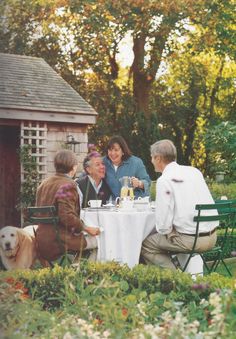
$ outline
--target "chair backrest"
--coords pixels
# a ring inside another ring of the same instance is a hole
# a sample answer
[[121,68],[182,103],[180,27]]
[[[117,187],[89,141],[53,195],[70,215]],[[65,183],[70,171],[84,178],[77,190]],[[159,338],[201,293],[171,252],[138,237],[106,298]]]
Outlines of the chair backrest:
[[232,218],[231,223],[232,227],[236,227],[236,199],[230,199],[228,200],[215,200],[216,203],[221,205],[221,206],[226,203],[230,203],[230,208],[227,209],[227,208],[224,209],[223,207],[221,210],[221,212],[229,212],[227,211],[231,212],[232,216]]
[[44,206],[40,207],[29,207],[27,208],[28,214],[28,221],[34,224],[50,224],[57,225],[59,220],[55,206]]
[[[231,256],[231,252],[235,251],[236,247],[236,203],[236,199],[230,199],[228,200],[216,200],[217,204],[221,204],[225,202],[229,202],[231,205],[230,209],[229,210],[231,214],[230,223],[229,222],[229,227],[226,231],[223,238],[222,242],[226,244],[224,247],[225,247],[225,252],[227,256]],[[228,239],[226,242],[225,240],[227,234]]]
[[[190,260],[195,253],[196,244],[199,236],[199,227],[201,222],[205,222],[218,221],[223,222],[226,226],[230,223],[229,222],[232,215],[231,210],[232,203],[225,201],[219,204],[217,203],[209,204],[198,204],[195,206],[195,210],[197,210],[197,214],[198,215],[194,216],[194,220],[196,223],[196,230],[193,245],[188,257],[187,261],[182,269],[183,273],[185,271],[190,261]],[[203,215],[202,213],[205,211],[210,211],[208,210],[216,211],[211,215]],[[225,236],[226,236],[227,230],[226,228]]]
[[[223,201],[225,202],[210,204],[197,204],[194,208],[198,211],[197,216],[194,217],[194,221],[196,221],[196,232],[193,246],[192,250],[192,254],[194,252],[198,237],[199,231],[199,227],[201,222],[206,222],[217,221],[221,222],[221,227],[228,227],[230,221],[232,217],[232,203],[227,201]],[[215,213],[211,215],[202,215],[203,210],[204,211],[208,211],[214,209]]]
[[[198,212],[198,215],[194,217],[194,221],[198,222],[197,223],[197,227],[196,234],[198,231],[200,222],[215,221],[220,221],[229,219],[234,209],[232,203],[228,201],[223,201],[219,203],[218,202],[213,204],[197,204],[195,208]],[[215,212],[214,214],[210,215],[202,215],[203,210],[204,211],[208,211],[210,210],[214,210]]]
[[[48,224],[53,225],[56,236],[56,239],[61,249],[63,253],[65,250],[63,242],[60,236],[58,224],[59,220],[59,216],[58,218],[57,213],[56,207],[52,205],[52,206],[33,207],[29,207],[27,208],[28,214],[28,221],[33,224],[44,224]],[[62,263],[64,259],[62,259],[61,263]]]

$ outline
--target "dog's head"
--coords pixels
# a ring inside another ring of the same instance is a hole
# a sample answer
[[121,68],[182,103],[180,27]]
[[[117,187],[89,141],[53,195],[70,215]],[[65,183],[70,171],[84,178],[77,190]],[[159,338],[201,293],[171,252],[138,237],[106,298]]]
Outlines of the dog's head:
[[19,239],[18,228],[16,227],[10,226],[6,226],[0,230],[0,246],[2,251],[6,257],[9,257],[14,256],[17,251],[19,244]]

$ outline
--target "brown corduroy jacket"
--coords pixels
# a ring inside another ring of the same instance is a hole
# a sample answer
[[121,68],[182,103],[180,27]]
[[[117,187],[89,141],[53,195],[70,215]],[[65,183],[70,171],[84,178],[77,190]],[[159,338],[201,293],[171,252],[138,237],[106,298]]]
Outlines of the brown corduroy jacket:
[[58,237],[56,234],[54,226],[49,224],[40,224],[36,233],[36,237],[39,254],[41,257],[47,260],[56,260],[66,249],[76,251],[80,251],[86,247],[86,243],[84,235],[81,232],[83,228],[83,223],[80,218],[80,210],[79,197],[76,184],[73,179],[63,174],[57,173],[54,175],[44,180],[38,188],[37,192],[36,203],[37,207],[53,205],[56,207],[59,219],[59,234],[62,241],[58,241]]

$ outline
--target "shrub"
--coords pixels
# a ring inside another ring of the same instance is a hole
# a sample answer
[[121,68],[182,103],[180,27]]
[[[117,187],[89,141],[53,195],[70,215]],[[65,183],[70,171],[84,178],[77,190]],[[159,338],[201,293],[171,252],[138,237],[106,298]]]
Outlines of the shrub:
[[[215,200],[219,199],[223,196],[225,196],[229,199],[236,199],[236,183],[232,183],[228,184],[223,183],[210,182],[208,185],[212,195]],[[150,191],[151,200],[154,202],[156,193],[155,192],[155,187],[156,181],[152,181]]]
[[[62,338],[67,335],[73,338],[138,338],[149,337],[163,327],[170,332],[157,337],[163,338],[173,334],[175,330],[175,323],[182,319],[181,332],[191,335],[192,323],[196,333],[207,333],[210,319],[214,324],[211,330],[219,337],[219,333],[223,332],[232,333],[232,327],[235,322],[233,315],[236,306],[231,290],[235,290],[235,282],[231,279],[220,276],[216,273],[205,277],[200,277],[194,282],[188,274],[161,269],[151,266],[138,265],[132,269],[113,262],[109,263],[95,263],[81,262],[79,269],[55,267],[54,269],[30,270],[10,272],[4,272],[0,281],[0,297],[2,298],[0,306],[2,324],[6,335],[6,329],[13,328],[7,331],[10,338],[17,330],[17,323],[20,329],[18,333],[22,337],[53,337]],[[221,326],[216,325],[215,319],[219,312],[220,324],[224,323],[227,316],[228,323]],[[210,298],[217,299],[217,305],[211,305]],[[13,291],[14,299],[9,293],[9,289]],[[32,320],[28,317],[32,312]],[[38,333],[37,330],[37,317],[38,319]],[[216,309],[218,313],[214,313]]]
[[226,172],[228,177],[227,180],[234,181],[236,177],[235,175],[236,163],[235,153],[236,145],[236,127],[234,122],[230,121],[224,121],[217,125],[213,126],[209,128],[205,136],[206,145],[206,149],[208,152],[208,162],[210,163],[209,170],[210,168],[209,174],[214,174],[219,171],[223,171]]
[[[185,274],[180,271],[165,270],[152,266],[137,265],[133,269],[129,269],[126,265],[122,266],[114,262],[108,263],[94,263],[82,262],[80,270],[77,271],[71,268],[63,268],[56,265],[53,270],[48,268],[34,271],[28,270],[14,272],[13,276],[24,284],[32,298],[39,300],[43,303],[43,307],[50,310],[61,307],[65,302],[74,298],[70,296],[70,293],[77,295],[83,290],[88,288],[87,292],[93,287],[106,282],[110,282],[110,286],[121,289],[122,294],[128,294],[135,290],[144,291],[149,295],[153,293],[159,292],[166,295],[172,293],[176,297],[180,297],[186,303],[193,300],[197,295],[204,296],[219,288],[233,288],[233,283],[231,279],[221,276],[216,273],[205,277],[199,277],[196,282],[200,284],[203,282],[209,288],[200,290],[196,295],[196,290],[192,290],[193,280],[189,274]],[[9,277],[9,272],[3,272],[3,277]]]
[[236,183],[227,184],[219,183],[211,182],[213,183],[209,183],[209,187],[213,197],[216,200],[221,198],[221,196],[225,196],[229,199],[236,199]]

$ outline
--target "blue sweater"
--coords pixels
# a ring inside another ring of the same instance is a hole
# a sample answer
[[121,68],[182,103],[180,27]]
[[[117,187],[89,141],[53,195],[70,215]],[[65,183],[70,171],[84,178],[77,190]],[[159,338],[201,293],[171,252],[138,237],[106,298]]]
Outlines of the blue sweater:
[[142,181],[144,185],[144,190],[136,188],[134,191],[135,198],[139,197],[148,196],[149,194],[149,189],[151,181],[143,162],[140,158],[132,155],[128,159],[123,161],[119,166],[116,172],[113,165],[111,161],[108,157],[104,157],[103,161],[106,167],[106,175],[105,179],[110,188],[112,192],[113,198],[120,196],[121,184],[119,180],[121,178],[124,176],[135,177]]

